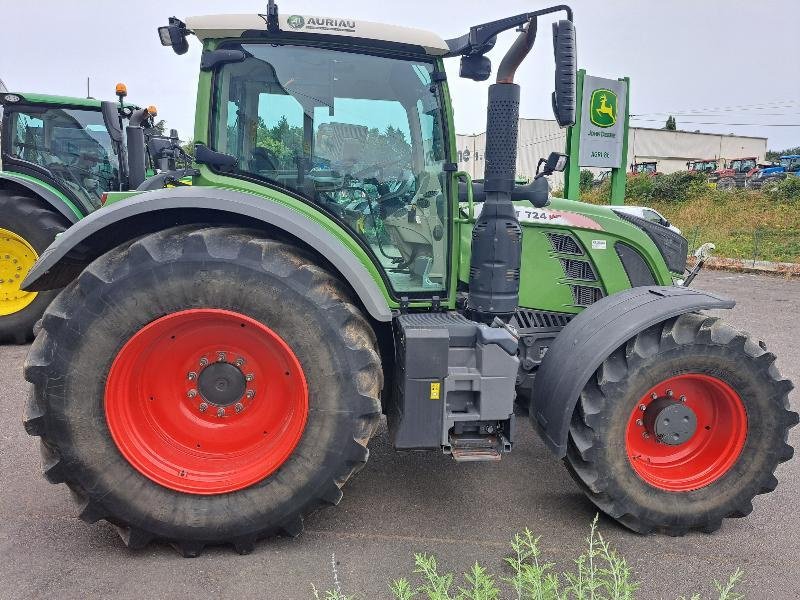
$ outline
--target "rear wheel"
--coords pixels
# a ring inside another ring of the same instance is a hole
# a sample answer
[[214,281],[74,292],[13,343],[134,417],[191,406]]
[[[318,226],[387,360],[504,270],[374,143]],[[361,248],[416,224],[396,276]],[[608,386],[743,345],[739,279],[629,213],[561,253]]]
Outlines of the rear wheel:
[[773,473],[778,464],[791,458],[794,450],[786,443],[789,429],[798,422],[797,413],[789,411],[788,394],[793,385],[779,375],[772,353],[716,318],[690,313],[649,328],[609,356],[584,389],[571,423],[566,466],[587,495],[600,509],[634,531],[645,533],[655,530],[679,536],[694,528],[712,532],[721,526],[722,518],[746,516],[752,509],[751,501],[756,495],[772,491],[778,482]]
[[47,312],[26,364],[26,377],[34,384],[25,427],[42,438],[45,475],[52,482],[66,482],[81,505],[81,517],[91,522],[104,518],[115,524],[128,546],[139,547],[155,539],[172,543],[186,556],[196,555],[208,544],[231,543],[241,552],[249,552],[257,539],[275,533],[300,534],[305,516],[322,505],[339,503],[342,486],[368,459],[367,443],[379,422],[382,373],[374,333],[342,285],[304,252],[286,244],[257,237],[258,232],[219,227],[200,229],[181,228],[153,234],[95,260],[59,297]]
[[0,343],[25,343],[33,337],[33,327],[54,297],[58,294],[58,290],[39,292],[27,292],[20,289],[20,285],[40,254],[48,247],[58,233],[63,232],[69,225],[63,217],[43,207],[41,202],[35,198],[0,190]]

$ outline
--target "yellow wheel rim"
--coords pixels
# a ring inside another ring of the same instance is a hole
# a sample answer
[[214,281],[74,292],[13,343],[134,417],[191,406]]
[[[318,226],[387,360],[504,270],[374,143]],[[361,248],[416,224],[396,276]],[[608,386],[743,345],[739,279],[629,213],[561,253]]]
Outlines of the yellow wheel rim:
[[27,292],[20,289],[20,285],[38,257],[37,253],[29,243],[21,236],[11,231],[0,228],[0,316],[10,315],[20,311],[27,307],[36,298],[37,292]]

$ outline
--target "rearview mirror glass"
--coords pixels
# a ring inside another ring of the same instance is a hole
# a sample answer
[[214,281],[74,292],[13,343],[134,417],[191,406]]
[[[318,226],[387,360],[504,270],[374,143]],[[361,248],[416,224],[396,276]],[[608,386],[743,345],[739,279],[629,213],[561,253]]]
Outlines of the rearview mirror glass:
[[576,35],[573,23],[568,20],[561,20],[553,24],[553,36],[555,67],[555,89],[552,96],[552,102],[555,119],[561,127],[571,126],[575,124],[576,112],[576,91],[577,69]]

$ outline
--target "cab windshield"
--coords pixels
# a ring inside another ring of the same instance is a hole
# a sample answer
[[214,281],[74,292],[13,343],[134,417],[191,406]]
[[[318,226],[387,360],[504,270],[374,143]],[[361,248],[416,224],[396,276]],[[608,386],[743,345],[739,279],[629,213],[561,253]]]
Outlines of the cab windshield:
[[447,214],[445,165],[446,153],[438,88],[433,82],[432,63],[288,45],[246,44],[242,47],[248,57],[242,62],[225,64],[216,74],[212,147],[239,159],[232,175],[254,179],[301,197],[336,218],[373,254],[396,292],[434,292],[444,290],[447,278]]
[[800,169],[800,157],[785,157],[780,159],[780,166],[784,168],[787,171],[792,171]]
[[7,131],[8,147],[4,141],[4,154],[23,165],[44,170],[57,187],[76,198],[88,210],[99,207],[102,193],[119,189],[119,161],[99,110],[38,107],[22,107],[10,112],[7,106],[6,118],[10,121]]

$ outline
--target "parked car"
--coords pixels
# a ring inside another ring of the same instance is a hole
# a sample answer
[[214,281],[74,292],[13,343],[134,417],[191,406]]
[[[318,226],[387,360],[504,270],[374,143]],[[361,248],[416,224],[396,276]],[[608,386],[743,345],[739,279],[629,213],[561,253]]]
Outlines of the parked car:
[[627,205],[623,206],[614,207],[615,212],[624,212],[661,225],[669,229],[678,234],[681,234],[681,230],[675,226],[671,224],[669,220],[660,213],[652,208],[641,206],[630,206]]

